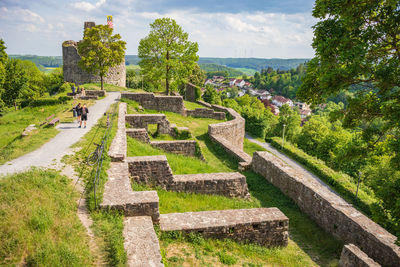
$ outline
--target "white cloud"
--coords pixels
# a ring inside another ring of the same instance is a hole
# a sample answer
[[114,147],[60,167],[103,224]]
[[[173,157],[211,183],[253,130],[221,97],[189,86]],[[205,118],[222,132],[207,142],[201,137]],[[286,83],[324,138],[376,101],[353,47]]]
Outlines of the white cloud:
[[5,7],[1,7],[1,13],[2,19],[10,21],[13,20],[17,20],[19,19],[24,22],[39,22],[43,23],[45,21],[43,17],[36,13],[28,9],[19,8],[19,7],[9,9]]
[[100,7],[106,3],[106,0],[99,0],[101,1],[97,2],[94,4],[88,2],[84,2],[86,1],[72,3],[71,6],[77,9],[83,10],[88,12]]

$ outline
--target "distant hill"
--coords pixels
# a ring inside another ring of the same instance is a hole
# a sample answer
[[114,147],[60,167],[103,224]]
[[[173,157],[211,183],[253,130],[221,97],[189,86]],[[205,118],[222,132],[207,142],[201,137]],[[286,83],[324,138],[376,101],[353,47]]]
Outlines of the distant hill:
[[212,63],[208,63],[204,64],[199,64],[200,68],[205,71],[208,72],[226,72],[228,75],[228,77],[235,77],[240,76],[244,74],[242,71],[232,68],[221,65],[216,64]]
[[[287,70],[295,68],[300,64],[309,61],[309,59],[283,59],[275,58],[271,59],[253,58],[220,58],[204,57],[200,57],[199,61],[199,65],[210,64],[225,66],[231,68],[235,68],[244,70],[246,69],[251,72],[251,70],[258,71],[271,67],[274,69]],[[35,63],[39,68],[39,64],[45,67],[58,67],[62,65],[62,56],[47,56],[25,55],[9,55],[10,58],[16,58],[24,60],[29,60]],[[126,55],[125,57],[126,65],[137,65],[140,59],[137,55]]]

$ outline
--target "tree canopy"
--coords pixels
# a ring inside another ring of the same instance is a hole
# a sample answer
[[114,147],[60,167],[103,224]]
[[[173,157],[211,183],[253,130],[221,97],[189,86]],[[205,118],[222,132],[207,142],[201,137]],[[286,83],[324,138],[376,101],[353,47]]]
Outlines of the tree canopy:
[[[348,100],[348,108],[343,112],[344,118],[344,127],[362,127],[365,139],[371,142],[371,147],[387,133],[392,131],[398,138],[400,123],[400,23],[400,2],[395,0],[381,0],[377,1],[367,0],[357,1],[335,0],[317,0],[313,12],[313,16],[321,20],[314,26],[314,35],[313,46],[315,50],[315,56],[307,65],[307,73],[298,92],[298,98],[309,103],[322,103],[328,97],[344,91],[349,91],[352,86],[357,86],[357,90]],[[392,144],[399,158],[400,146],[398,141]]]
[[195,65],[199,58],[197,54],[198,50],[198,44],[188,40],[188,34],[177,24],[175,20],[168,18],[162,18],[160,19],[156,19],[151,25],[150,23],[151,30],[148,36],[141,40],[138,49],[138,55],[141,60],[139,64],[142,69],[142,73],[150,80],[157,82],[161,80],[165,80],[165,85],[166,93],[169,94],[171,82],[182,83],[191,73]]
[[112,35],[113,29],[106,25],[97,25],[93,27],[85,30],[83,41],[78,43],[78,51],[81,57],[81,59],[78,64],[81,68],[92,74],[100,76],[101,88],[103,91],[103,80],[106,76],[110,67],[113,67],[119,64],[123,61],[126,47],[126,42],[121,40],[121,36],[118,34]]

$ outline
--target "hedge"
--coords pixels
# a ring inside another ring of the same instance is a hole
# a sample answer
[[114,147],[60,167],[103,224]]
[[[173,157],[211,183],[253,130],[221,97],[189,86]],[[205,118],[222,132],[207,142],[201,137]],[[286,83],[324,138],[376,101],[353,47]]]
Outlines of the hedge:
[[371,189],[362,183],[360,183],[357,199],[355,195],[357,187],[357,184],[353,182],[353,178],[346,174],[332,170],[332,169],[325,165],[325,162],[321,160],[309,155],[302,150],[296,147],[288,141],[286,141],[282,150],[282,145],[281,138],[277,137],[273,137],[268,140],[272,146],[284,152],[285,154],[303,165],[328,184],[341,196],[348,202],[352,203],[356,207],[370,217],[374,210],[373,206],[378,204],[378,201],[375,197]]
[[34,107],[50,105],[64,104],[69,100],[73,99],[72,97],[68,96],[60,96],[57,98],[43,98],[31,100],[25,100],[21,102],[21,108],[28,107],[26,106]]

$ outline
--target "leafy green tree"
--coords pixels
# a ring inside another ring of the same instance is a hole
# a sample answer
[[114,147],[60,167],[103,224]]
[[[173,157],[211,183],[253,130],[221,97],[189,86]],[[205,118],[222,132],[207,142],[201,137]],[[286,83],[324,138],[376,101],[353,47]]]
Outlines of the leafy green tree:
[[56,68],[50,73],[44,76],[44,85],[47,90],[49,94],[54,94],[57,92],[64,82],[63,76],[63,72],[62,68]]
[[216,104],[220,105],[221,103],[221,99],[220,95],[211,85],[207,84],[205,88],[205,90],[202,96],[203,100],[211,104]]
[[142,61],[138,62],[142,69],[142,73],[154,81],[165,80],[165,87],[167,95],[170,93],[170,87],[171,81],[175,81],[181,83],[189,76],[199,58],[197,54],[198,50],[198,44],[188,40],[188,34],[184,32],[182,28],[173,19],[167,18],[162,18],[160,19],[156,19],[151,25],[150,23],[151,30],[148,36],[141,40],[138,49],[138,55]]
[[0,41],[0,115],[4,109],[4,103],[2,99],[2,95],[4,91],[4,87],[3,89],[5,78],[6,72],[5,67],[8,57],[5,50],[6,50],[5,44],[3,40],[1,38]]
[[14,59],[9,59],[6,64],[5,70],[6,70],[5,80],[3,85],[4,91],[2,95],[2,99],[7,106],[12,106],[17,107],[17,101],[20,97],[22,92],[27,85],[28,79],[25,71],[22,65],[20,60]]
[[[400,1],[373,1],[365,0],[357,1],[335,0],[317,0],[314,7],[313,16],[320,20],[314,27],[314,37],[312,46],[315,50],[315,56],[307,65],[307,73],[298,93],[299,98],[308,103],[323,103],[327,97],[336,95],[344,90],[349,91],[351,86],[359,85],[358,90],[350,100],[344,116],[344,127],[355,127],[362,126],[365,134],[364,139],[370,143],[369,149],[373,149],[373,145],[383,138],[385,134],[393,130],[399,141],[400,115],[400,40],[399,36],[400,28]],[[392,148],[397,153],[393,160],[400,169],[400,142],[393,141]],[[376,128],[373,122],[378,119],[382,121],[381,127]]]
[[199,87],[201,87],[203,86],[207,76],[206,77],[205,71],[201,69],[199,65],[196,63],[195,63],[191,72],[187,80],[189,82]]
[[291,109],[290,105],[284,104],[280,109],[279,117],[278,122],[274,130],[274,134],[277,136],[282,136],[283,132],[284,124],[285,126],[285,139],[292,141],[296,139],[299,134],[301,130],[300,126],[301,122],[301,118],[299,114],[296,110]]
[[87,28],[85,31],[83,41],[78,43],[78,51],[81,57],[81,59],[78,64],[81,68],[94,75],[99,75],[101,83],[101,90],[104,90],[103,84],[103,80],[106,76],[110,68],[115,66],[123,62],[126,47],[126,42],[122,41],[120,35],[118,34],[113,35],[113,28],[111,28],[107,25],[98,25],[91,28]]
[[28,78],[27,85],[21,92],[21,93],[20,97],[25,100],[26,99],[34,99],[38,98],[42,96],[46,93],[46,89],[44,86],[44,76],[45,74],[41,72],[33,62],[27,60],[23,60],[19,62],[26,74],[27,80]]

